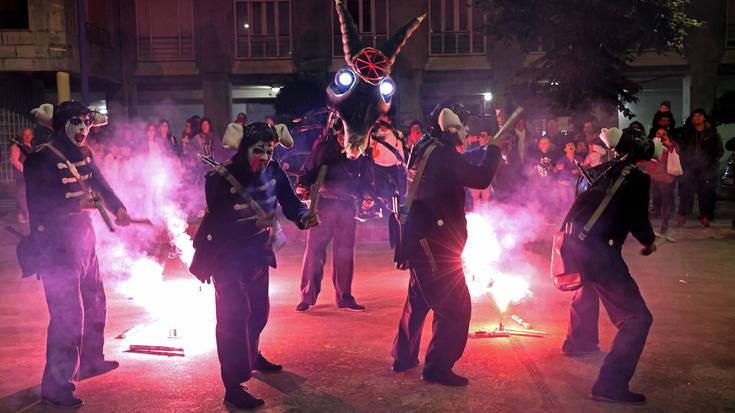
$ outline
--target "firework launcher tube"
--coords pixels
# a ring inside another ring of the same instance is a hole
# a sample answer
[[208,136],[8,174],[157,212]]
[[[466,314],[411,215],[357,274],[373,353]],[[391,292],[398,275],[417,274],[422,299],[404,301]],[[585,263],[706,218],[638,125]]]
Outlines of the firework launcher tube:
[[325,179],[328,168],[327,165],[321,165],[318,174],[317,178],[311,189],[310,200],[309,213],[313,214],[316,210],[319,198],[319,192],[322,185]]
[[496,141],[512,127],[518,119],[518,118],[524,110],[524,107],[518,106],[511,115],[500,130],[492,137],[493,141]]
[[520,316],[514,314],[510,316],[514,321],[520,325],[525,329],[531,329],[531,325],[520,317]]

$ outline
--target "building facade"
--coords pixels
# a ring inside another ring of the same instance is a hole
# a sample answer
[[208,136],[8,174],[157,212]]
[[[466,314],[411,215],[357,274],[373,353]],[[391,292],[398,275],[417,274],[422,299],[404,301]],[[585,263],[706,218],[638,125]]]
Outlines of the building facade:
[[[87,0],[84,14],[90,65],[90,104],[107,111],[112,119],[170,120],[176,133],[189,115],[197,114],[210,117],[219,130],[239,112],[246,112],[252,122],[274,113],[274,101],[280,87],[299,76],[310,75],[328,81],[338,68],[345,66],[333,0]],[[501,46],[490,44],[481,32],[483,17],[470,0],[346,0],[366,45],[377,46],[413,17],[427,12],[426,20],[401,51],[392,74],[397,84],[394,115],[401,125],[423,117],[437,102],[457,95],[477,111],[489,110],[484,97],[503,86],[497,83],[504,69]],[[78,0],[20,0],[3,2],[0,11],[0,128],[2,157],[0,179],[7,180],[12,176],[7,163],[7,139],[29,123],[28,110],[43,102],[79,98],[79,51],[77,9]],[[647,126],[661,100],[670,100],[678,120],[683,120],[690,109],[699,106],[710,108],[716,95],[735,87],[735,0],[693,0],[692,14],[708,23],[692,34],[684,55],[644,55],[633,64],[631,74],[644,85],[639,104],[632,108]],[[604,123],[616,121],[612,113]]]

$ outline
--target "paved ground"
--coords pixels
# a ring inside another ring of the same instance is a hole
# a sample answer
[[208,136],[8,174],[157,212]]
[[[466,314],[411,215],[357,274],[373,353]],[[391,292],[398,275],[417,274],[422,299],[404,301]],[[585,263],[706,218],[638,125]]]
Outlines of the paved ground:
[[[658,252],[647,259],[637,255],[637,245],[630,243],[624,252],[654,315],[654,324],[632,388],[647,395],[651,403],[638,408],[594,403],[586,397],[604,355],[573,359],[560,356],[559,349],[564,336],[569,295],[554,291],[546,277],[548,246],[541,242],[527,246],[527,260],[539,269],[539,277],[531,285],[534,296],[510,309],[551,334],[545,338],[526,338],[471,340],[455,370],[473,381],[467,389],[451,389],[420,382],[420,369],[402,374],[391,373],[389,352],[405,294],[407,274],[391,269],[389,252],[382,243],[366,242],[359,244],[354,293],[369,310],[363,313],[344,312],[333,307],[333,290],[327,282],[316,308],[304,314],[294,312],[303,243],[293,242],[279,254],[280,267],[272,273],[272,316],[261,341],[266,356],[287,366],[284,373],[257,377],[248,383],[251,392],[267,400],[263,412],[554,412],[735,412],[735,233],[726,222],[709,229],[692,227],[679,230],[679,242],[663,244]],[[115,412],[224,411],[216,354],[212,349],[178,359],[127,353],[125,341],[113,339],[118,333],[150,319],[143,310],[108,285],[109,307],[106,353],[121,362],[119,370],[81,382],[78,394],[87,402],[80,412]],[[0,259],[0,411],[44,411],[37,403],[39,383],[44,362],[45,330],[48,318],[40,282],[19,279],[9,235],[1,232]],[[486,328],[495,322],[495,312],[486,300],[475,304],[472,329]],[[614,330],[606,316],[601,317],[601,348],[608,350]],[[211,347],[211,336],[200,337]],[[427,322],[425,337],[431,332]]]

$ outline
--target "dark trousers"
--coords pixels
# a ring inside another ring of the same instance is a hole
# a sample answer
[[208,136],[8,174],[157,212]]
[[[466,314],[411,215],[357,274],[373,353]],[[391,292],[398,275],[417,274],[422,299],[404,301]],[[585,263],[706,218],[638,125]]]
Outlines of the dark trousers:
[[398,192],[399,196],[399,201],[402,206],[405,202],[407,187],[407,180],[404,166],[399,165],[388,167],[374,165],[375,183],[378,195],[386,205],[387,209],[392,208],[392,197],[394,193]]
[[22,175],[17,177],[17,174],[15,178],[16,188],[16,213],[18,217],[27,220],[28,218],[28,211],[26,189],[25,181]]
[[216,339],[223,383],[226,388],[239,388],[241,383],[250,379],[254,361],[259,353],[259,338],[268,320],[269,312],[269,299],[268,295],[269,273],[267,264],[257,264],[255,265],[224,271],[213,277],[216,296]]
[[653,194],[659,199],[662,223],[660,231],[662,234],[667,232],[670,219],[673,213],[675,199],[674,198],[674,182],[669,183],[663,182],[659,182],[653,181],[652,188]]
[[354,252],[356,225],[354,205],[352,201],[340,201],[328,199],[320,199],[318,209],[320,225],[309,229],[307,239],[302,271],[301,290],[301,301],[311,305],[315,304],[320,291],[326,260],[326,251],[329,244],[333,239],[332,278],[336,294],[336,302],[338,306],[353,303],[354,299],[351,292],[354,267]]
[[627,389],[643,350],[652,320],[652,316],[645,303],[636,283],[629,275],[611,282],[588,281],[583,272],[584,287],[576,292],[571,302],[570,320],[567,341],[570,345],[590,346],[598,344],[599,300],[603,304],[611,320],[618,330],[611,349],[603,363],[595,387],[616,389]]
[[444,371],[452,368],[464,351],[467,340],[471,315],[471,301],[461,264],[453,264],[439,265],[433,270],[430,262],[412,263],[407,299],[404,306],[392,352],[392,356],[398,363],[408,365],[418,360],[422,329],[429,310],[434,312],[432,338],[427,351],[425,369],[429,370]]
[[103,360],[104,331],[106,320],[106,298],[95,251],[93,247],[88,249],[87,258],[73,266],[65,264],[57,266],[49,265],[40,272],[50,315],[47,340],[46,362],[41,389],[42,395],[52,397],[74,390],[78,376],[80,361],[82,365],[91,364]]
[[709,171],[698,169],[694,169],[687,171],[686,168],[684,174],[681,179],[680,194],[679,215],[684,216],[688,216],[693,211],[694,198],[697,195],[700,218],[714,219],[716,195],[716,175]]

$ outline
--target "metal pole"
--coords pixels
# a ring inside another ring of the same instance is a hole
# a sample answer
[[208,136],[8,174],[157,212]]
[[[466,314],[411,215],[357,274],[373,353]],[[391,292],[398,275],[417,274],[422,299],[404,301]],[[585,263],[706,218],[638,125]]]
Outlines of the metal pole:
[[80,71],[81,91],[81,100],[84,105],[89,104],[89,84],[88,61],[88,51],[86,35],[86,0],[76,0],[78,30],[79,52]]

